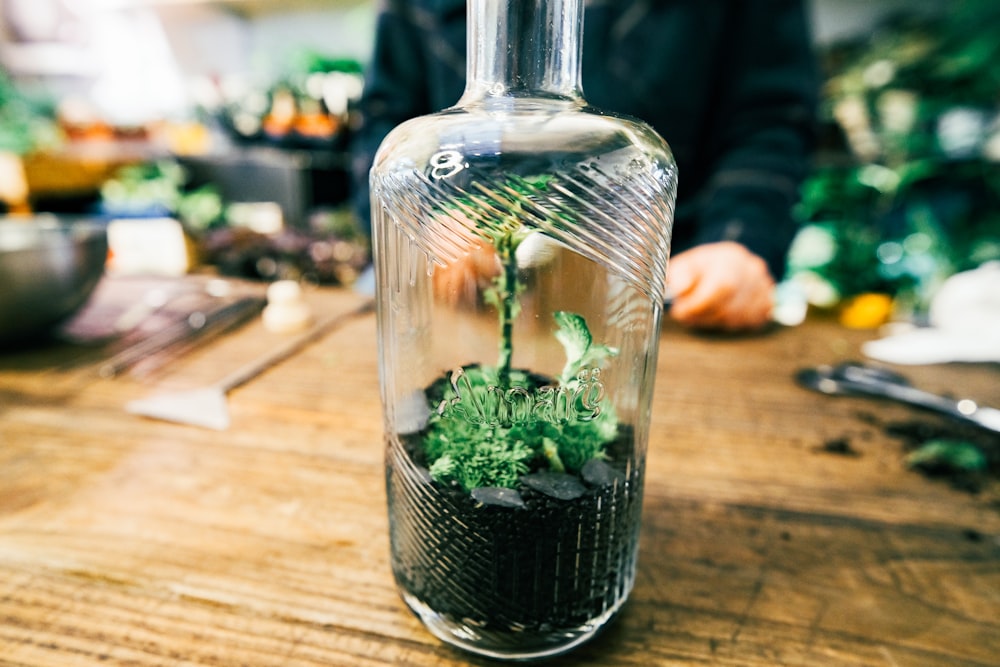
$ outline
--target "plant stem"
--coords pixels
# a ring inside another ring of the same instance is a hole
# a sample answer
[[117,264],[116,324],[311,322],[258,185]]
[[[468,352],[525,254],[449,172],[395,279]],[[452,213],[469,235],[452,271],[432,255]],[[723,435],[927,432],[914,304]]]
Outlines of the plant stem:
[[499,355],[497,367],[498,381],[499,386],[505,390],[510,387],[510,378],[512,359],[512,342],[514,313],[517,294],[517,266],[513,234],[505,234],[499,238],[496,249],[501,262],[502,270],[498,292],[499,338]]

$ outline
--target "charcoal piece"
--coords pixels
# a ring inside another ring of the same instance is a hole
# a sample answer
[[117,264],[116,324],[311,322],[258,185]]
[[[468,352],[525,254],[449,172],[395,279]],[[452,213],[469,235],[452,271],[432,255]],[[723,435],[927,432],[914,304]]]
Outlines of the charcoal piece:
[[520,479],[521,483],[533,490],[559,500],[571,500],[581,497],[587,490],[577,477],[568,474],[545,471],[524,475]]
[[471,495],[474,500],[484,505],[508,508],[523,508],[527,506],[520,494],[517,490],[500,487],[480,487],[472,490]]
[[581,470],[581,476],[584,481],[591,486],[600,487],[625,482],[625,477],[624,473],[616,469],[606,461],[602,459],[595,458],[587,462]]

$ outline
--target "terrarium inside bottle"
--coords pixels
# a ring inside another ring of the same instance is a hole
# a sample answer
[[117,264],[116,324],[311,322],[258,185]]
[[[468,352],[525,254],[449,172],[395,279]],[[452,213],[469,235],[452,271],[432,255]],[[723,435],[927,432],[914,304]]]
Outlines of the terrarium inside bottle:
[[583,0],[470,0],[468,78],[465,94],[454,108],[402,123],[381,144],[371,175],[381,388],[385,414],[386,472],[393,571],[403,599],[435,635],[467,650],[499,658],[523,659],[561,653],[591,638],[614,617],[632,589],[638,548],[644,468],[676,183],[675,163],[665,142],[643,122],[599,111],[586,104],[578,84]]

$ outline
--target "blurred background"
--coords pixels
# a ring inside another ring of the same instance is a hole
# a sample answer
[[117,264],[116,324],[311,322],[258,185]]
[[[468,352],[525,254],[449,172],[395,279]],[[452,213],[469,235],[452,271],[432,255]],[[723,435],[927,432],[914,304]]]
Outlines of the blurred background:
[[[224,274],[264,280],[301,279],[323,284],[351,284],[368,261],[368,247],[350,208],[349,150],[364,66],[372,45],[377,0],[0,0],[0,207],[9,214],[91,215],[115,223],[109,269],[184,273],[208,266]],[[784,278],[815,307],[833,312],[850,326],[875,327],[894,317],[918,317],[946,277],[1000,259],[1000,3],[993,0],[810,0],[816,47],[824,72],[821,150],[797,211],[803,229],[790,252],[789,273]],[[166,224],[184,239],[177,262],[163,262],[163,243],[144,253],[137,238]]]

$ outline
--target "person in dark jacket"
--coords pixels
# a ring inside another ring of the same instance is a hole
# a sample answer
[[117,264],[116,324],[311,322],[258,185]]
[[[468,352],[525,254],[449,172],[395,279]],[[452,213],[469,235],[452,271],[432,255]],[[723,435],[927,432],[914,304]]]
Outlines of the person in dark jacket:
[[[734,330],[758,329],[769,323],[774,283],[784,275],[786,254],[797,228],[791,212],[809,164],[815,133],[818,79],[806,11],[802,0],[595,0],[586,2],[583,39],[582,88],[587,103],[598,108],[644,119],[668,141],[678,162],[679,188],[667,291],[672,297],[670,315],[681,324],[699,328]],[[380,141],[402,121],[455,105],[465,88],[466,0],[382,0],[377,21],[375,46],[360,107],[362,124],[355,141],[356,194],[363,223],[368,223],[367,174]]]

